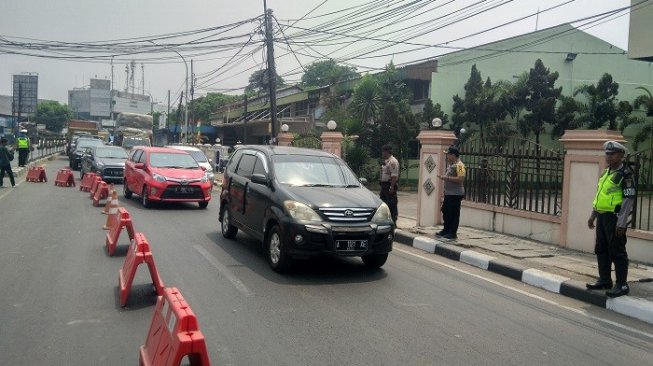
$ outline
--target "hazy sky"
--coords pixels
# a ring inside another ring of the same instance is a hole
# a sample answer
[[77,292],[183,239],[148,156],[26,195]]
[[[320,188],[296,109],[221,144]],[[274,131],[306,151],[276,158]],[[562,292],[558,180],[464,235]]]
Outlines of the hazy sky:
[[[153,96],[155,101],[167,104],[167,90],[171,91],[172,104],[176,105],[185,80],[185,65],[178,53],[186,59],[189,69],[192,58],[196,82],[195,97],[213,92],[241,93],[251,73],[264,67],[265,53],[262,47],[261,21],[256,18],[263,14],[263,0],[226,1],[222,0],[113,0],[0,0],[0,95],[11,95],[11,75],[26,72],[39,73],[39,99],[53,99],[67,104],[67,90],[87,86],[91,77],[111,79],[110,58],[114,57],[114,89],[124,90],[127,80],[124,66],[132,59],[136,61],[135,88],[141,90],[144,66],[145,91]],[[582,19],[631,5],[629,0],[441,0],[435,1],[379,0],[268,0],[267,5],[273,12],[282,30],[276,33],[275,53],[278,73],[290,84],[301,79],[302,67],[326,57],[357,67],[359,72],[374,71],[391,61],[402,64],[434,57],[462,47],[469,47],[568,22],[578,21],[574,25],[623,49],[627,49],[629,16],[627,10],[602,18]],[[524,19],[502,27],[498,26],[524,17]]]

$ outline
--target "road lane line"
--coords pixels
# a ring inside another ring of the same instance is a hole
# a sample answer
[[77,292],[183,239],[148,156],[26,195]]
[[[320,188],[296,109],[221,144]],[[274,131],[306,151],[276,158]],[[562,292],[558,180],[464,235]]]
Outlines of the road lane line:
[[405,254],[414,257],[457,271],[504,288],[558,307],[586,317],[592,320],[610,325],[648,338],[653,340],[653,334],[646,332],[609,320],[597,317],[590,314],[583,310],[576,309],[528,292],[500,282],[465,270],[440,261],[407,251],[407,250],[395,247],[392,251],[397,251]]
[[199,245],[194,245],[194,248],[203,256],[225,277],[234,285],[234,287],[247,297],[251,297],[255,295],[248,287],[233,274],[226,266],[219,262],[219,260],[205,249]]

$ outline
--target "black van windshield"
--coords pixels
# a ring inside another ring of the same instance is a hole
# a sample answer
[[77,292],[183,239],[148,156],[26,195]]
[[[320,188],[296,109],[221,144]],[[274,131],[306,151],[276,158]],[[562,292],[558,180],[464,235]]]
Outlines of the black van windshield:
[[359,187],[360,183],[351,170],[341,161],[334,158],[302,155],[274,155],[272,158],[276,180],[280,183],[295,186],[316,186],[339,187]]

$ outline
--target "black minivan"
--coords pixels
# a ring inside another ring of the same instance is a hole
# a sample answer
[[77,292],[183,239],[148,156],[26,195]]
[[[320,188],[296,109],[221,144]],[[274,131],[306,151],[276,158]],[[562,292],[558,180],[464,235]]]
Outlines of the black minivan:
[[276,272],[285,272],[292,264],[293,260],[323,254],[342,256],[360,256],[368,267],[379,268],[384,265],[392,248],[395,225],[391,218],[389,207],[363,185],[342,159],[332,154],[319,150],[278,146],[258,145],[253,146],[239,146],[232,156],[225,170],[222,187],[219,218],[223,236],[230,239],[234,239],[239,229],[262,242],[270,265]]

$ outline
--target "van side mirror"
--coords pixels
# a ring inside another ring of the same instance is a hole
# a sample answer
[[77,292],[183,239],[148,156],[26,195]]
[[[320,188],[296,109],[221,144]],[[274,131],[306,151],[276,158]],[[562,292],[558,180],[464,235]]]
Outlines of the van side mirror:
[[268,179],[266,175],[258,173],[254,173],[256,174],[252,174],[251,179],[252,182],[255,183],[265,185],[269,184],[268,183]]
[[365,186],[367,186],[368,182],[366,178],[361,178],[363,177],[359,178],[360,183],[364,185]]

